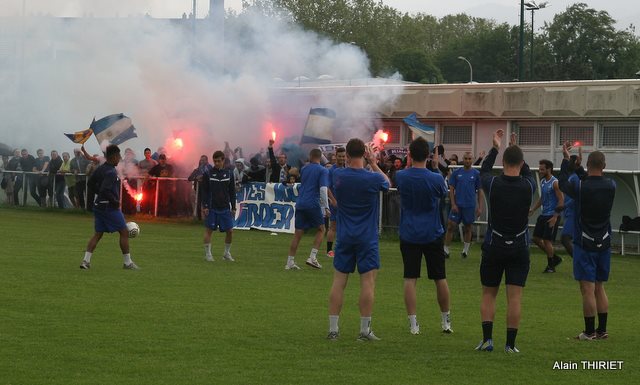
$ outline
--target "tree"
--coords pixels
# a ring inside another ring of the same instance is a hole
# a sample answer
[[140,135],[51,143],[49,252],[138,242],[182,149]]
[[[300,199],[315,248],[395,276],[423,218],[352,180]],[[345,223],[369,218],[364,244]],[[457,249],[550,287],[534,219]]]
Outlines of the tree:
[[444,81],[439,68],[434,65],[428,55],[423,51],[417,49],[413,49],[400,52],[394,55],[392,59],[393,64],[403,77],[404,80],[423,83],[440,83]]
[[554,73],[553,78],[558,80],[581,79],[602,79],[620,77],[626,77],[624,67],[629,65],[625,61],[638,58],[638,38],[628,31],[616,31],[614,27],[615,20],[605,11],[600,11],[590,8],[585,3],[577,3],[567,8],[565,12],[556,15],[551,23],[545,23],[544,30],[544,35],[552,53]]

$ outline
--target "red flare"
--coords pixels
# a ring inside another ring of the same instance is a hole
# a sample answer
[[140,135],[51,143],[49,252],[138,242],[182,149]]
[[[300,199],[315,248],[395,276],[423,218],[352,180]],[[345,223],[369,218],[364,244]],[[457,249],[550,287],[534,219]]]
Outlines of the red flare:
[[139,193],[135,194],[135,199],[137,202],[141,202],[143,198],[143,194],[142,193]]
[[388,141],[389,135],[388,133],[384,132],[382,132],[381,137],[381,138],[384,144],[385,143]]
[[581,142],[577,141],[573,144],[574,147],[578,147],[581,146]]
[[175,148],[179,150],[183,148],[183,140],[180,138],[175,138],[173,142]]
[[271,137],[272,135],[272,140],[275,141],[276,139],[276,134],[275,129],[273,132],[272,130]]

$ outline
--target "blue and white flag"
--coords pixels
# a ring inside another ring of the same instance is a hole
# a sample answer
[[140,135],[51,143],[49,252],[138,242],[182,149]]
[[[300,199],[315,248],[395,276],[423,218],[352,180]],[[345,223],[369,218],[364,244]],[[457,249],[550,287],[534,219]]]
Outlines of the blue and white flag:
[[435,141],[435,128],[424,124],[418,121],[416,113],[412,113],[412,114],[404,118],[403,121],[411,130],[416,137],[423,137],[429,144],[432,149]]
[[99,143],[101,143],[106,140],[111,144],[119,145],[125,141],[137,137],[135,129],[130,118],[121,113],[107,116],[97,121],[94,120],[90,126],[94,133]]
[[311,108],[305,126],[301,142],[302,143],[328,144],[332,142],[333,132],[333,127],[336,117],[335,111],[327,108]]

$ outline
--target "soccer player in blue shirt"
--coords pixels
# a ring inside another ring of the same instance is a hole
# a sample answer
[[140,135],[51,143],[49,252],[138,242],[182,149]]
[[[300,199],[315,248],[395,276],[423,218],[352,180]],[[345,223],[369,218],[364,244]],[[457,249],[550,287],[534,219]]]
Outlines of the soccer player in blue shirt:
[[[373,307],[375,282],[380,263],[378,236],[379,194],[389,189],[389,179],[377,164],[374,149],[370,146],[365,146],[361,139],[353,138],[347,143],[346,148],[348,167],[334,170],[333,175],[333,184],[338,204],[337,225],[337,234],[333,264],[335,269],[329,300],[329,340],[336,340],[339,334],[338,321],[343,303],[344,291],[347,285],[349,275],[355,271],[357,265],[360,276],[360,291],[359,304],[361,319],[359,341],[379,340],[371,330],[371,318]],[[365,162],[365,154],[373,173],[364,169]]]
[[106,162],[97,168],[88,181],[88,185],[96,194],[93,209],[95,220],[95,233],[89,241],[86,249],[84,258],[80,266],[81,269],[86,270],[90,269],[90,264],[92,255],[98,243],[105,232],[111,233],[114,232],[119,232],[119,242],[124,261],[123,268],[126,269],[135,270],[139,268],[132,260],[130,255],[128,233],[126,223],[122,212],[120,209],[120,179],[115,168],[122,158],[120,151],[117,145],[109,145],[106,149]]
[[329,228],[327,232],[327,257],[332,258],[334,257],[333,244],[335,240],[336,231],[337,209],[337,202],[336,202],[332,184],[332,179],[333,171],[338,168],[342,168],[346,167],[346,150],[343,146],[336,149],[336,163],[329,170],[329,186],[328,195],[330,206],[330,217]]
[[449,290],[446,278],[445,263],[445,254],[443,246],[443,230],[440,213],[440,201],[446,197],[447,189],[443,176],[426,168],[426,164],[429,153],[428,143],[424,139],[419,137],[411,142],[408,155],[411,163],[411,167],[397,172],[395,178],[401,201],[401,211],[399,231],[400,235],[400,248],[402,255],[404,267],[404,298],[410,325],[410,332],[415,335],[420,333],[416,312],[416,279],[420,277],[422,257],[424,254],[428,279],[434,280],[436,287],[437,298],[441,313],[441,326],[444,333],[452,333],[450,320],[449,297]]
[[298,270],[299,268],[295,263],[295,255],[300,241],[306,229],[317,228],[312,250],[305,264],[317,269],[322,268],[317,259],[318,250],[323,240],[325,229],[324,222],[324,218],[329,215],[327,188],[328,184],[328,170],[319,164],[323,153],[318,149],[311,149],[309,157],[310,157],[309,164],[305,165],[300,171],[301,177],[301,183],[299,189],[299,194],[296,200],[295,209],[295,229],[294,236],[290,245],[288,258],[285,267],[286,270]]
[[[564,159],[561,167],[560,188],[574,200],[574,228],[573,271],[575,280],[579,281],[582,299],[585,328],[576,338],[580,340],[608,339],[607,325],[608,311],[608,299],[604,286],[604,282],[608,281],[610,269],[611,249],[611,228],[610,217],[616,190],[616,185],[613,180],[603,177],[603,171],[606,165],[604,153],[598,151],[590,152],[587,162],[587,175],[581,179],[570,169],[568,160]],[[594,327],[596,312],[598,317],[598,328]],[[565,143],[562,152],[568,152],[569,146]]]
[[225,245],[223,259],[229,261],[235,261],[230,253],[236,209],[236,195],[233,171],[224,167],[225,154],[221,151],[215,151],[212,156],[213,160],[213,167],[206,165],[203,173],[202,182],[203,195],[202,202],[202,209],[206,230],[204,236],[205,260],[209,262],[214,261],[211,251],[211,242],[212,232],[217,229],[221,232],[225,232]]
[[467,258],[469,251],[472,236],[471,227],[473,223],[483,210],[483,201],[484,199],[480,184],[480,174],[478,170],[472,168],[473,159],[471,153],[466,152],[463,157],[463,168],[456,169],[452,174],[449,180],[449,195],[451,204],[451,208],[448,220],[448,228],[446,233],[444,250],[447,256],[449,255],[449,247],[454,233],[457,229],[458,225],[462,222],[464,226],[464,246],[461,254],[463,258]]
[[539,160],[539,173],[541,178],[540,187],[540,197],[534,206],[530,210],[530,215],[542,206],[541,213],[537,219],[533,234],[533,242],[546,254],[548,263],[543,273],[554,273],[557,266],[562,262],[562,258],[554,254],[553,243],[555,240],[559,223],[558,219],[564,208],[564,196],[560,190],[558,180],[552,175],[553,169],[553,163],[548,160]]

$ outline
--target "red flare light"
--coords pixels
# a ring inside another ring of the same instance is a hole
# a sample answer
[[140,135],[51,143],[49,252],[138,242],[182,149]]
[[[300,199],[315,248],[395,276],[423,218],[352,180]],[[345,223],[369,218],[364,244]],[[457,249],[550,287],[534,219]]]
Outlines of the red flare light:
[[173,142],[175,148],[179,150],[183,148],[183,140],[180,138],[175,138]]
[[581,146],[581,142],[577,141],[575,142],[574,142],[573,146],[576,147],[577,147]]
[[275,141],[276,139],[276,134],[275,129],[273,132],[272,130],[271,137],[272,135],[272,140]]
[[137,202],[141,202],[143,198],[143,194],[142,193],[139,193],[135,194],[135,199]]
[[389,135],[388,133],[384,132],[382,132],[381,136],[381,141],[382,139],[383,143],[386,143],[388,141]]

